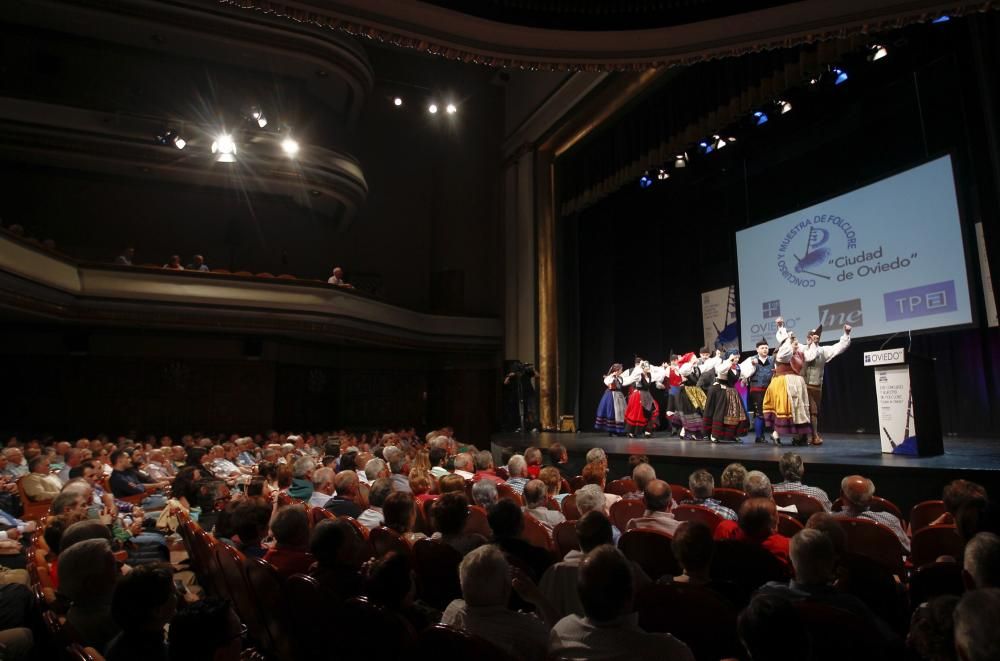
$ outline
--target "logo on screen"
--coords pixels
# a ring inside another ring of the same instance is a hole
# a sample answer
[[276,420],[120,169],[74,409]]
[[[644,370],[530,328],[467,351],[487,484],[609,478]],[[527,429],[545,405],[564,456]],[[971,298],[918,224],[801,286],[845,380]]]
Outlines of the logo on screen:
[[786,234],[779,246],[778,255],[778,268],[783,278],[791,284],[803,288],[811,288],[816,286],[818,281],[831,280],[835,274],[832,262],[846,250],[856,249],[857,239],[852,224],[840,216],[829,214],[822,214],[799,221]]
[[846,324],[856,327],[863,326],[863,315],[861,299],[854,299],[846,301],[826,304],[818,306],[818,315],[821,325],[825,328],[838,328]]
[[957,310],[957,299],[954,281],[947,281],[886,293],[884,293],[884,303],[887,321],[892,321],[953,312]]
[[771,301],[766,301],[762,303],[762,318],[767,319],[778,317],[781,315],[780,304],[780,300],[773,300]]

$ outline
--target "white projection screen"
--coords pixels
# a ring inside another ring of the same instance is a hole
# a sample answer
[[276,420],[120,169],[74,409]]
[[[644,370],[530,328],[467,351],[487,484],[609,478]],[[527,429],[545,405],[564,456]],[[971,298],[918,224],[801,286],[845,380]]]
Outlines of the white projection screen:
[[736,233],[738,266],[741,338],[742,349],[749,352],[763,335],[773,346],[778,316],[804,340],[803,331],[822,323],[827,341],[845,323],[853,325],[852,338],[879,336],[900,332],[965,325],[973,323],[962,230],[950,156],[944,156],[874,183]]

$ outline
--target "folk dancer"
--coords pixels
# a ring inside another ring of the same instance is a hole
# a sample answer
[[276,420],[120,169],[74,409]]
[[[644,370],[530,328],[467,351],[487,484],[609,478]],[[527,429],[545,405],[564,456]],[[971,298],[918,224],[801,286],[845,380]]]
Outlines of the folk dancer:
[[825,346],[819,346],[822,324],[807,333],[807,346],[804,352],[805,361],[804,376],[807,390],[812,430],[811,445],[821,445],[823,441],[818,431],[819,415],[822,396],[822,389],[826,363],[846,351],[850,344],[850,333],[853,328],[849,325],[843,325],[843,334],[836,344]]
[[655,380],[657,389],[666,391],[666,400],[663,409],[664,427],[669,427],[671,431],[670,435],[673,436],[678,434],[683,425],[679,410],[679,399],[682,385],[684,380],[678,369],[678,358],[677,354],[671,354],[669,362],[662,363],[660,377]]
[[735,349],[730,351],[728,356],[720,362],[714,371],[716,378],[715,382],[709,389],[704,412],[704,425],[712,442],[731,441],[741,442],[741,438],[749,431],[748,417],[741,396],[734,386],[740,379],[739,353]]
[[766,443],[764,436],[766,428],[763,412],[763,401],[765,392],[772,379],[774,373],[775,363],[774,359],[770,354],[770,349],[766,339],[762,338],[756,345],[756,354],[743,361],[740,365],[740,373],[741,377],[748,388],[748,409],[753,412],[754,419],[755,443]]
[[700,440],[704,424],[703,414],[707,397],[705,393],[697,384],[701,374],[700,368],[694,353],[690,352],[681,357],[678,361],[678,371],[683,380],[678,397],[678,408],[682,425],[679,435],[682,439],[689,438]]
[[624,420],[626,405],[626,401],[623,391],[623,382],[622,378],[623,366],[619,363],[615,363],[610,368],[603,380],[606,389],[598,405],[595,423],[595,429],[599,431],[607,431],[609,435],[624,434]]
[[780,445],[780,434],[788,434],[793,436],[793,445],[805,445],[812,432],[808,408],[808,395],[805,385],[805,381],[801,374],[805,361],[804,353],[795,336],[785,328],[783,318],[776,319],[778,348],[775,355],[776,364],[773,377],[765,392],[762,408],[766,426],[773,427],[772,438],[775,444]]
[[720,348],[712,352],[709,347],[703,347],[700,349],[699,368],[701,373],[697,385],[704,391],[707,397],[709,388],[715,383],[716,374],[715,370],[723,361],[723,352]]
[[644,436],[651,437],[656,424],[658,410],[655,400],[652,395],[651,390],[653,384],[648,361],[643,360],[640,364],[638,375],[632,374],[635,379],[625,412],[625,431],[628,437],[634,438],[637,431],[643,430]]

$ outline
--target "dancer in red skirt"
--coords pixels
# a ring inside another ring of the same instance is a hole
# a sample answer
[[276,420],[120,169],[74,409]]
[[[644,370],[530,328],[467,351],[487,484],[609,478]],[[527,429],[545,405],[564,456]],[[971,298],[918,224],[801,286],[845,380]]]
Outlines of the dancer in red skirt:
[[642,430],[646,437],[652,436],[652,432],[655,428],[658,415],[658,408],[650,390],[653,385],[649,362],[644,360],[639,363],[637,378],[633,384],[633,390],[629,397],[625,413],[625,430],[628,437],[633,438],[638,431]]

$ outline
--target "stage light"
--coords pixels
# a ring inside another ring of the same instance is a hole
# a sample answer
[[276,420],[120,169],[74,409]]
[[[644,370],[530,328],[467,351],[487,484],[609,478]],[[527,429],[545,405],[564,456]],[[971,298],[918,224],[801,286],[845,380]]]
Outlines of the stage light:
[[711,146],[717,150],[722,149],[727,146],[727,145],[736,141],[735,137],[729,136],[723,137],[718,134],[712,135],[712,141]]
[[288,157],[295,157],[299,150],[299,144],[293,139],[289,137],[286,137],[281,144],[282,149]]
[[393,99],[393,103],[395,107],[400,107],[404,104],[402,98],[397,96]]
[[183,150],[187,144],[185,139],[183,139],[175,129],[169,129],[161,135],[157,135],[157,143],[165,146],[172,145],[178,149]]
[[235,161],[235,155],[237,151],[236,145],[231,135],[222,132],[211,145],[211,150],[213,154],[217,154],[217,161],[230,163]]
[[251,116],[256,122],[261,129],[267,126],[268,121],[263,112],[260,108],[255,107],[251,109]]
[[447,114],[454,114],[457,112],[457,108],[454,104],[450,103],[446,106],[446,110]]
[[786,100],[778,100],[776,103],[780,114],[786,114],[792,110],[792,104]]
[[752,114],[755,119],[755,126],[761,126],[769,121],[768,115],[762,111],[756,111]]
[[886,57],[888,54],[887,48],[884,46],[879,44],[875,44],[870,47],[870,52],[867,58],[870,61],[877,61]]
[[432,114],[436,114],[438,111],[438,107],[436,104],[432,103],[428,106],[428,112]]
[[848,81],[848,75],[846,71],[838,67],[831,68],[831,73],[834,74],[834,85],[840,85]]
[[941,24],[950,21],[950,15],[942,15],[932,20],[932,24]]
[[712,153],[714,150],[714,140],[711,142],[703,140],[698,145],[701,152],[706,155]]
[[639,180],[639,184],[641,188],[646,189],[653,185],[653,179],[649,175],[648,171],[642,175]]
[[686,152],[675,156],[674,165],[675,169],[685,168],[687,165],[688,156],[687,156]]
[[657,180],[662,181],[669,179],[670,176],[667,170],[663,168],[659,168],[657,171]]

